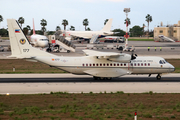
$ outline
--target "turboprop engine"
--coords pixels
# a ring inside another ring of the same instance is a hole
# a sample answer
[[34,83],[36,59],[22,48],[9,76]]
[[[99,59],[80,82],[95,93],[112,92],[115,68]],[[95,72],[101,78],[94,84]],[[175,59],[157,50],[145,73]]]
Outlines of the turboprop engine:
[[128,54],[121,54],[123,55],[115,56],[111,56],[111,57],[106,60],[108,60],[116,62],[128,63],[132,60],[132,56]]

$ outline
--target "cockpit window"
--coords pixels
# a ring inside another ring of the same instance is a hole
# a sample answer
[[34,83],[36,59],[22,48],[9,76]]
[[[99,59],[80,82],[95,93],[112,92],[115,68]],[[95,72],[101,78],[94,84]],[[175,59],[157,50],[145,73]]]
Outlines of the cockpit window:
[[166,64],[166,61],[165,60],[161,60],[160,59],[159,64]]

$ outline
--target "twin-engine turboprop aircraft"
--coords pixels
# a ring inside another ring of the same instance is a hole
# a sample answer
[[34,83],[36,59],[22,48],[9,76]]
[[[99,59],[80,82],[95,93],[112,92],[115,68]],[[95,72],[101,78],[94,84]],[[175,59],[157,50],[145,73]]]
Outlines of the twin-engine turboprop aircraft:
[[[94,79],[110,79],[114,77],[117,77],[129,74],[157,74],[157,79],[161,79],[161,75],[162,73],[166,73],[173,72],[175,68],[170,64],[160,57],[136,57],[132,55],[121,53],[105,52],[101,52],[89,50],[82,50],[85,52],[86,56],[78,57],[67,57],[57,56],[38,49],[31,46],[29,42],[23,33],[22,30],[19,25],[15,19],[7,19],[9,34],[12,53],[11,57],[26,59],[26,60],[31,61],[37,62],[37,61],[50,65],[51,67],[55,67],[74,74],[83,75],[85,74],[90,75],[94,77]],[[18,34],[15,30],[19,30]]]

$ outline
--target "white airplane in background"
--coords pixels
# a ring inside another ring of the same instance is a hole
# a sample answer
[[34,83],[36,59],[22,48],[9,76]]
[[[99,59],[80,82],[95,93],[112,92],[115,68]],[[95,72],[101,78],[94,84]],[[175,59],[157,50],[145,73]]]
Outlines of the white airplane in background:
[[101,31],[62,31],[63,35],[63,36],[67,37],[64,39],[70,39],[71,37],[77,39],[83,39],[88,40],[92,38],[92,37],[96,37],[97,36],[99,38],[104,37],[108,35],[113,35],[111,34],[115,33],[110,31],[112,24],[112,20],[114,19],[109,19],[106,24]]
[[34,22],[34,18],[33,21],[33,35],[30,36],[30,43],[35,47],[42,47],[43,48],[48,46],[48,42],[49,42],[48,38],[46,36],[42,35],[35,34],[35,29]]
[[[101,52],[89,50],[82,50],[85,52],[86,56],[78,57],[72,57],[58,56],[38,49],[31,46],[29,42],[23,33],[18,23],[15,19],[7,19],[10,42],[12,50],[11,56],[8,57],[12,57],[24,59],[28,61],[36,62],[38,61],[49,65],[68,72],[79,75],[84,75],[84,74],[93,76],[95,80],[96,79],[109,79],[109,80],[114,77],[118,77],[129,74],[149,74],[149,76],[152,74],[158,74],[156,79],[161,79],[161,74],[163,73],[167,73],[172,72],[175,70],[174,66],[173,66],[160,57],[136,57],[132,55],[121,53],[105,52]],[[15,32],[18,31],[20,32]]]
[[159,37],[161,41],[166,42],[164,41],[169,42],[176,42],[174,40],[170,38],[163,35],[159,35],[158,37]]

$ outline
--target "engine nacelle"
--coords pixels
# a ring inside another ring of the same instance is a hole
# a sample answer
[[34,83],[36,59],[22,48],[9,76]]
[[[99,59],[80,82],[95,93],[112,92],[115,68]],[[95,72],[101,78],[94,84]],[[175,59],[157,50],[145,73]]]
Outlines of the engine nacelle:
[[113,56],[115,57],[111,56],[109,59],[108,57],[108,60],[116,62],[129,63],[130,63],[131,59],[131,55],[127,54],[123,54],[119,56]]

